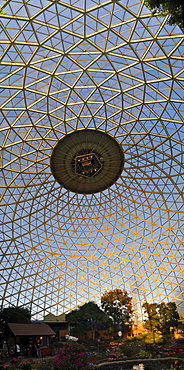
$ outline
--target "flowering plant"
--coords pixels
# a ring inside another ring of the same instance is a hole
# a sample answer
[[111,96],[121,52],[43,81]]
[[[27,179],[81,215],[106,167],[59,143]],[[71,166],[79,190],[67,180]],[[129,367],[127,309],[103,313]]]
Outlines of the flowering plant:
[[149,353],[145,350],[141,350],[139,353],[139,356],[143,358],[148,358],[149,357]]
[[73,343],[71,344],[67,343],[67,344],[63,346],[60,350],[58,354],[55,358],[54,365],[54,369],[59,370],[65,369],[70,370],[78,370],[89,369],[89,367],[87,355],[85,351],[84,350],[83,346],[77,343]]
[[90,369],[92,370],[98,368],[98,365],[93,363],[89,363]]
[[8,369],[11,365],[1,363],[0,365],[0,369],[4,369],[4,370]]
[[108,361],[115,361],[116,359],[116,357],[110,356],[108,357]]
[[20,361],[16,358],[14,357],[10,359],[10,363],[13,365],[14,364],[16,364]]
[[24,370],[30,370],[32,367],[32,363],[30,362],[23,362],[19,364],[18,367],[19,369]]

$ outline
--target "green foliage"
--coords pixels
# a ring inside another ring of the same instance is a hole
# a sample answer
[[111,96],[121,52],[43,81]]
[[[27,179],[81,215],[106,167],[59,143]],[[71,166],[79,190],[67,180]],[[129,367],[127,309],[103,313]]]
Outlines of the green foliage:
[[[156,342],[156,343],[161,344],[165,344],[169,343],[171,339],[171,335],[163,335],[165,336],[161,335],[160,337]],[[156,332],[155,335],[157,334]]]
[[137,353],[137,348],[134,346],[121,346],[120,349],[120,354],[127,357],[127,358],[136,357]]
[[3,363],[5,362],[3,360],[2,363],[1,361],[0,368],[4,369],[15,370],[31,370],[32,368],[32,364],[33,366],[32,362],[25,361],[21,362],[18,362],[20,361],[16,359],[12,359],[11,361],[10,359],[10,364]]
[[181,0],[174,0],[176,1],[168,0],[145,0],[145,6],[151,10],[153,15],[155,14],[160,16],[164,16],[169,15],[169,18],[168,22],[170,25],[175,24],[179,25],[180,27],[184,27],[183,13],[182,15],[183,9],[182,11],[183,1]]
[[12,364],[9,370],[18,370],[18,369],[17,365],[14,364],[13,366]]
[[28,308],[16,307],[10,307],[6,308],[3,308],[0,312],[0,323],[2,327],[7,323],[30,323],[31,319],[31,313],[29,309]]
[[147,350],[142,350],[139,352],[139,356],[141,356],[141,358],[148,358],[149,356],[149,352],[145,351]]
[[153,337],[152,333],[148,333],[139,335],[133,337],[129,337],[125,338],[125,342],[128,343],[134,342],[151,344],[153,343],[157,343],[162,344],[160,343],[165,343],[164,337],[163,337],[161,333],[156,333],[158,332],[154,333],[154,339],[153,341]]
[[170,331],[170,327],[177,327],[178,323],[179,315],[177,311],[177,307],[175,303],[174,302],[170,302],[166,303],[163,302],[159,304],[155,303],[151,303],[145,302],[142,307],[144,308],[145,314],[146,312],[148,318],[145,321],[145,325],[144,323],[145,328],[151,331],[152,332],[157,331],[155,330],[162,332],[160,333],[168,335]]
[[43,364],[35,365],[34,364],[34,369],[39,370],[51,370],[51,365],[50,365],[46,363],[41,363]]
[[55,358],[54,365],[54,369],[59,370],[67,369],[68,370],[80,370],[87,369],[89,368],[88,363],[88,357],[86,353],[85,348],[81,345],[77,343],[71,343],[73,344],[66,343],[68,344],[63,345],[58,354]]
[[157,311],[157,305],[156,303],[152,303],[150,304],[147,302],[145,302],[142,307],[144,308],[146,315],[147,313],[148,318],[149,319],[145,320],[144,327],[152,332],[159,329],[159,317]]
[[177,311],[177,307],[175,303],[176,302],[170,302],[168,303],[162,303],[157,305],[159,318],[159,323],[160,325],[159,330],[163,332],[161,333],[167,333],[170,331],[170,327],[177,327],[178,325],[179,315]]
[[116,333],[120,330],[124,333],[128,332],[129,331],[132,324],[132,317],[133,313],[132,306],[132,298],[128,296],[128,293],[124,290],[119,289],[115,289],[107,292],[101,297],[101,306],[112,321],[112,324],[114,333]]
[[93,333],[93,339],[95,339],[95,334],[96,332],[98,336],[97,328],[97,324],[100,322],[101,323],[105,323],[108,327],[108,317],[98,306],[98,305],[93,302],[89,301],[91,302],[86,303],[78,308],[70,312],[66,317],[68,322],[72,329],[71,330],[71,334],[76,335],[80,334],[84,334],[88,331],[86,330],[91,330]]
[[73,310],[68,314],[66,315],[66,319],[68,322],[70,326],[71,330],[70,330],[72,335],[85,334],[87,331],[87,329],[85,321],[83,318],[83,317],[79,308]]
[[44,361],[43,360],[40,362],[34,363],[34,369],[39,370],[51,370],[53,367],[53,361],[48,361],[50,360]]
[[30,370],[32,367],[32,363],[30,362],[25,361],[18,364],[18,369],[21,370]]

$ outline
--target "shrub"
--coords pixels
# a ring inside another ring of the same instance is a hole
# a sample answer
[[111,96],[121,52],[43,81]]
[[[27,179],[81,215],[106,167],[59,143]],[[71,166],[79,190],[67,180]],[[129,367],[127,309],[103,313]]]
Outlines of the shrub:
[[15,364],[11,365],[11,366],[9,370],[18,370],[19,369],[16,364]]
[[36,367],[34,364],[34,368],[38,370],[51,370],[53,368],[51,364],[47,363],[43,363],[43,364],[36,365]]
[[18,365],[18,369],[23,370],[30,370],[32,367],[32,363],[30,362],[23,362],[19,364]]
[[18,364],[19,360],[16,358],[14,357],[10,359],[10,363],[13,365],[16,364],[14,365]]
[[139,353],[139,355],[143,358],[148,358],[149,356],[149,352],[148,352],[145,350],[141,350]]
[[58,355],[55,358],[54,365],[54,369],[59,370],[67,369],[68,370],[80,370],[89,369],[88,360],[88,358],[83,346],[77,343],[67,343],[63,345],[63,346],[59,351]]
[[45,361],[39,362],[35,362],[34,365],[34,369],[41,370],[49,370],[53,369],[53,360],[47,360]]

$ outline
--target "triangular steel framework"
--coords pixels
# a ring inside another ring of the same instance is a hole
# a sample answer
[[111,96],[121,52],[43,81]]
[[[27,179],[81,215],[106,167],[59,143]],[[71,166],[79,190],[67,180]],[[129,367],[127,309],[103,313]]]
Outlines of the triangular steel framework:
[[[99,303],[103,291],[117,288],[126,289],[133,298],[135,310],[139,311],[145,297],[149,302],[176,301],[179,309],[183,309],[183,269],[184,155],[184,121],[183,88],[184,82],[183,31],[177,26],[167,25],[167,18],[153,17],[141,0],[112,1],[90,0],[7,0],[0,15],[1,27],[1,72],[0,76],[1,90],[1,124],[0,128],[1,160],[1,286],[2,306],[16,305],[31,308],[33,316],[39,318],[50,312],[58,315],[91,300]],[[73,193],[63,188],[55,181],[50,168],[50,157],[55,144],[67,134],[84,128],[100,130],[114,137],[122,147],[125,155],[125,166],[120,178],[109,188],[99,193],[86,195]]]

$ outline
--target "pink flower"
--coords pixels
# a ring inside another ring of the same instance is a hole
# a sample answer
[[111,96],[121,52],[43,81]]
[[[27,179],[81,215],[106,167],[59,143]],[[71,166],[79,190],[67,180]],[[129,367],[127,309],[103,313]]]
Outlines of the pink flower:
[[20,361],[16,358],[14,356],[11,360],[10,358],[10,362],[11,364],[15,364]]

